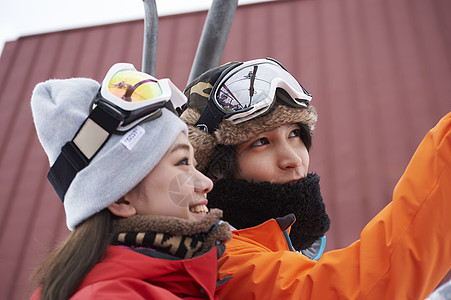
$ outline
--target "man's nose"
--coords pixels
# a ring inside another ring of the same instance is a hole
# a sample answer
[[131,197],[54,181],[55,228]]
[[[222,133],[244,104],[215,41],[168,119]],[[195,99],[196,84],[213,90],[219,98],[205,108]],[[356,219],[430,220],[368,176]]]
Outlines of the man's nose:
[[301,166],[302,164],[302,160],[300,156],[295,150],[288,142],[285,142],[280,145],[279,146],[277,150],[278,160],[279,167],[283,169],[288,169],[297,168]]

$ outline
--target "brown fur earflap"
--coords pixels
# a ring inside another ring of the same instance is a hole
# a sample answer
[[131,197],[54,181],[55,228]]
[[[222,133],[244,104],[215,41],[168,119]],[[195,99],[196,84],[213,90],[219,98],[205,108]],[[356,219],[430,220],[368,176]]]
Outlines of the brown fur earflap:
[[195,156],[197,164],[196,168],[201,171],[204,171],[206,166],[208,163],[215,147],[218,143],[216,137],[196,127],[195,126],[200,116],[200,114],[197,110],[192,108],[188,108],[181,116],[182,121],[184,121],[188,126],[188,137],[190,142],[195,150]]

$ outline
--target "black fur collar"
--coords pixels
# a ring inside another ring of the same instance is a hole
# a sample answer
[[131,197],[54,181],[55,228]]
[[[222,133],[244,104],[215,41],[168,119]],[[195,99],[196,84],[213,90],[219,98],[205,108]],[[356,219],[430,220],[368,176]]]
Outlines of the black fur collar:
[[213,208],[219,208],[223,210],[223,218],[233,226],[239,229],[256,226],[272,218],[282,217],[291,213],[295,213],[296,221],[292,227],[290,235],[294,248],[299,251],[309,248],[312,244],[326,233],[330,226],[330,220],[326,212],[325,207],[320,191],[319,175],[309,173],[307,177],[296,182],[283,185],[266,182],[252,183],[239,179],[221,179],[216,182],[212,191],[208,194],[209,206]]

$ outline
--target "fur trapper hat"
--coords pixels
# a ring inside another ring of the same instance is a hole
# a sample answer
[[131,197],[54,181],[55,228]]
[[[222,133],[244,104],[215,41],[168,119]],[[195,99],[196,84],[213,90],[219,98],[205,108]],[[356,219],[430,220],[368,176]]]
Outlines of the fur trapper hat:
[[211,69],[202,74],[187,86],[184,92],[188,99],[187,108],[180,117],[188,125],[189,131],[189,139],[195,150],[195,156],[198,164],[197,167],[200,171],[205,171],[216,145],[237,145],[250,140],[261,133],[273,130],[280,126],[287,124],[299,123],[307,125],[312,136],[317,119],[317,112],[313,105],[309,104],[306,108],[298,108],[290,107],[277,103],[269,113],[238,124],[234,124],[224,118],[219,125],[218,129],[211,134],[201,129],[196,127],[198,121],[206,105],[214,85],[224,70],[237,62],[231,62]]

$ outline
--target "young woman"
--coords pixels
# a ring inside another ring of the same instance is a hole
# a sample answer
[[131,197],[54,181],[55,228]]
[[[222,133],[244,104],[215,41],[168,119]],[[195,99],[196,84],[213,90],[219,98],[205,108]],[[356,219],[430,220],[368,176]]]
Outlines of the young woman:
[[217,282],[217,259],[225,249],[223,243],[232,238],[227,223],[220,222],[221,210],[207,210],[207,194],[212,188],[212,181],[196,170],[192,147],[187,138],[187,128],[175,113],[174,106],[178,106],[187,100],[168,79],[158,80],[149,75],[136,71],[131,64],[116,64],[110,69],[101,85],[90,79],[51,80],[37,85],[31,100],[33,115],[39,139],[48,157],[51,166],[48,177],[64,205],[68,227],[72,231],[64,243],[51,253],[38,269],[35,277],[38,287],[31,299],[168,299],[191,298],[214,299]]
[[311,103],[311,95],[277,62],[271,59],[260,59],[242,63],[234,62],[209,70],[190,83],[185,91],[188,98],[188,107],[181,117],[189,126],[189,137],[194,147],[199,169],[214,180],[214,187],[209,196],[209,206],[224,209],[224,218],[236,229],[224,255],[219,262],[220,278],[233,275],[227,286],[219,294],[220,299],[425,299],[451,268],[451,200],[451,113],[444,117],[422,142],[395,190],[392,202],[377,215],[362,231],[360,240],[345,248],[324,253],[324,236],[330,225],[320,192],[318,175],[309,173],[309,150],[317,116],[316,110]]

